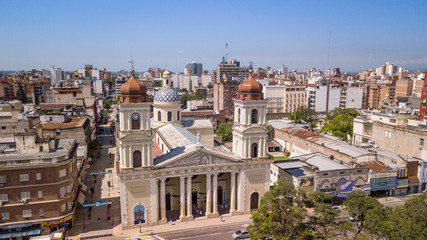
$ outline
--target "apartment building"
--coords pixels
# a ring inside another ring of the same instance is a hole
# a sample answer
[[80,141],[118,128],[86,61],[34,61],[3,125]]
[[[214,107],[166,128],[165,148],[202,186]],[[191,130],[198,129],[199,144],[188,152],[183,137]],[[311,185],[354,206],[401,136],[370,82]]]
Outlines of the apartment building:
[[29,236],[44,235],[66,226],[71,227],[76,206],[75,201],[80,190],[79,185],[76,153],[77,145],[74,139],[48,140],[42,141],[36,137],[36,133],[31,131],[27,133],[22,133],[15,136],[17,154],[0,155],[0,213],[1,217],[0,226],[2,230],[1,236],[27,239]]
[[298,107],[302,106],[306,106],[306,90],[305,86],[301,85],[274,85],[272,86],[265,86],[263,90],[265,99],[267,99],[267,109],[268,113],[291,113],[295,111]]
[[233,113],[234,109],[234,104],[233,99],[237,97],[237,90],[240,83],[240,81],[232,81],[228,80],[222,83],[215,83],[214,86],[214,110],[219,111],[224,111],[224,113],[227,117],[231,117],[235,114]]

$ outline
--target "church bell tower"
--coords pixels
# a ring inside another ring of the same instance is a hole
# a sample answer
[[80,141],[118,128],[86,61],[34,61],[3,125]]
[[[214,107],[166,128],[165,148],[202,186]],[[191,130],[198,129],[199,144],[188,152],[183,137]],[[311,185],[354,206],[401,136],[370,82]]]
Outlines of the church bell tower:
[[266,146],[268,129],[267,129],[266,124],[267,100],[264,101],[262,92],[263,86],[254,79],[251,72],[249,76],[244,82],[239,85],[237,93],[237,99],[234,99],[234,113],[233,136],[233,152],[239,157],[243,159],[258,158],[266,158]]
[[130,79],[120,87],[119,120],[119,147],[118,147],[120,163],[120,169],[128,169],[149,168],[153,166],[152,147],[153,149],[150,121],[150,104],[148,101],[147,90],[146,86],[135,78],[135,72],[132,68]]

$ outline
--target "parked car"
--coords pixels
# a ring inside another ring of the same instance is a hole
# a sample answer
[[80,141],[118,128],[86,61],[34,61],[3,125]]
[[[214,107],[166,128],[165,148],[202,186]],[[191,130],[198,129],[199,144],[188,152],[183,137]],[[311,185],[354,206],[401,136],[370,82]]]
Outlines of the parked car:
[[240,230],[236,231],[236,232],[232,234],[233,239],[244,239],[249,238],[249,231],[245,230]]
[[341,212],[340,207],[336,205],[335,205],[331,207],[339,213]]

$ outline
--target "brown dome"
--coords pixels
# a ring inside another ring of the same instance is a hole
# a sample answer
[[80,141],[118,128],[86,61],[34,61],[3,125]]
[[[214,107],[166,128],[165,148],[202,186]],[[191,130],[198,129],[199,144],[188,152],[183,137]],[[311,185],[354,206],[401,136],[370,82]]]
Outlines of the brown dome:
[[242,82],[238,87],[238,93],[245,94],[251,94],[258,93],[262,93],[263,88],[262,84],[258,82],[253,78],[252,73],[250,73],[250,74],[246,81]]
[[120,101],[123,103],[134,103],[147,102],[148,100],[148,96],[146,95],[147,89],[147,87],[142,83],[135,78],[134,70],[131,70],[131,75],[130,79],[121,86],[120,91]]
[[250,74],[246,81],[245,81],[238,86],[237,95],[237,99],[242,100],[263,100],[263,94],[262,92],[263,88],[262,84],[256,81],[253,77],[252,73],[250,73]]
[[146,86],[135,78],[134,70],[131,70],[131,75],[130,79],[121,86],[120,90],[120,94],[123,96],[129,96],[146,95],[147,90]]

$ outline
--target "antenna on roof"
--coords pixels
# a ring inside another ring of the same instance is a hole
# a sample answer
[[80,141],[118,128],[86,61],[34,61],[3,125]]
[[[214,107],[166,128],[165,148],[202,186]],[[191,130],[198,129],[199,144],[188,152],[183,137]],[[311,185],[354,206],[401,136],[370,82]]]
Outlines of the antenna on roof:
[[226,43],[226,62],[228,62],[228,43]]
[[131,65],[131,69],[134,70],[134,66],[133,53],[133,46],[131,49],[131,60],[129,62]]

